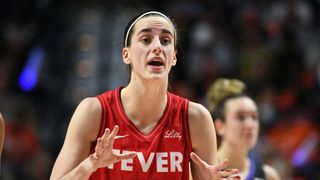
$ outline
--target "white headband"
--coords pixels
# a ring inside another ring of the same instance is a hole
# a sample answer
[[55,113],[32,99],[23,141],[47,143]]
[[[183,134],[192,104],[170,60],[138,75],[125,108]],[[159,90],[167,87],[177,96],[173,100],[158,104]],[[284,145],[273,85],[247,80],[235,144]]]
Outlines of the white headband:
[[[139,16],[130,26],[127,31],[125,38],[125,46],[126,48],[128,44],[127,43],[129,34],[132,28],[135,24],[138,21],[145,16],[151,14],[157,14],[163,17],[167,20],[173,25],[172,21],[165,15],[162,13],[155,11],[151,11],[147,12]],[[176,37],[175,31],[174,34]]]

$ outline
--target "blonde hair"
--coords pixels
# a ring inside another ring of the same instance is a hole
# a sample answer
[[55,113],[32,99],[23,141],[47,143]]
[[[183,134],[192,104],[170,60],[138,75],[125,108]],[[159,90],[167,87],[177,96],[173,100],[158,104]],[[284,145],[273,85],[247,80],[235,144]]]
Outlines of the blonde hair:
[[209,109],[212,113],[213,112],[220,102],[227,98],[227,97],[239,95],[243,94],[246,88],[246,87],[245,83],[237,79],[233,79],[221,78],[219,79],[218,79],[210,85],[207,93],[207,97],[209,101]]

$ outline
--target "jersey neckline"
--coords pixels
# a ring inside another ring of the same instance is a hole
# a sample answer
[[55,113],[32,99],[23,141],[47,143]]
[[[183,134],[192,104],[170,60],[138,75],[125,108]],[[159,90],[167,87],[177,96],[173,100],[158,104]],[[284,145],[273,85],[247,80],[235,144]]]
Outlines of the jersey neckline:
[[148,141],[151,141],[156,134],[158,134],[157,132],[161,130],[164,125],[168,120],[167,116],[171,105],[171,97],[170,93],[167,92],[167,103],[164,111],[160,119],[154,128],[150,133],[146,135],[141,132],[133,123],[126,114],[123,107],[121,99],[121,91],[124,87],[120,86],[115,92],[114,95],[117,100],[116,102],[119,113],[120,114],[122,118],[128,126],[129,127],[128,130],[132,132],[132,134],[136,136],[137,138]]

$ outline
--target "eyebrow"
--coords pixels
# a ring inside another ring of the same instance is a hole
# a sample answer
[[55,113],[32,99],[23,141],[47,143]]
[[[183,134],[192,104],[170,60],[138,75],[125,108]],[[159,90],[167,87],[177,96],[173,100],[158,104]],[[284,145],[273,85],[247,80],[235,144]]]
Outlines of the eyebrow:
[[[142,33],[148,32],[152,32],[152,29],[150,28],[144,28],[146,29],[142,29],[137,35],[141,34]],[[165,29],[161,29],[161,33],[169,34],[170,36],[175,37],[173,35],[169,30]]]
[[258,110],[251,110],[253,111],[249,110],[251,111],[243,110],[239,110],[235,112],[239,114],[246,113],[244,114],[249,113],[253,113],[259,115],[259,114]]

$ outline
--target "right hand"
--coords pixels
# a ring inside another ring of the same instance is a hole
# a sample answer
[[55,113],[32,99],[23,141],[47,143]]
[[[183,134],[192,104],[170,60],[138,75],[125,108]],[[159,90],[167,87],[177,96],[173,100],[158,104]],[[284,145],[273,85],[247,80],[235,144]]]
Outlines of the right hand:
[[113,144],[117,133],[119,129],[117,125],[116,125],[111,133],[110,132],[109,128],[106,128],[104,133],[103,136],[98,138],[94,153],[89,155],[89,156],[86,160],[82,162],[83,167],[88,170],[92,172],[96,171],[98,168],[105,167],[112,164],[120,161],[126,159],[131,159],[135,157],[136,156],[136,152],[131,152],[123,154],[118,154],[114,152],[113,151]]
[[225,160],[214,165],[210,165],[204,161],[197,155],[193,152],[190,155],[191,158],[194,163],[199,167],[202,174],[207,180],[239,180],[242,178],[236,174],[240,172],[239,171],[238,169],[224,169],[226,168],[228,164],[228,160]]

